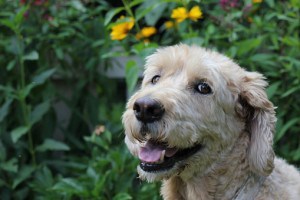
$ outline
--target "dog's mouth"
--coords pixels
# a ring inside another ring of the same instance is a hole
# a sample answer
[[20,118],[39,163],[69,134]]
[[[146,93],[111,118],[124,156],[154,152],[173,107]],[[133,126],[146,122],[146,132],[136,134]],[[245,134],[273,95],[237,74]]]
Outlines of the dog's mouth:
[[172,168],[177,162],[182,161],[188,158],[197,152],[202,148],[202,145],[198,144],[193,146],[193,147],[183,149],[175,148],[168,148],[168,147],[165,143],[161,143],[152,141],[148,141],[145,146],[140,149],[139,153],[140,165],[141,169],[147,172],[159,172],[168,170]]

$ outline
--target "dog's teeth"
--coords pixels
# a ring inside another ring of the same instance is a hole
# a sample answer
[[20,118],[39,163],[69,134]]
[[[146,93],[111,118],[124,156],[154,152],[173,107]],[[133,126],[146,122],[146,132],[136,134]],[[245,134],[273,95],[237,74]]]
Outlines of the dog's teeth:
[[162,162],[164,161],[165,154],[166,150],[163,150],[161,154],[160,159],[159,161]]

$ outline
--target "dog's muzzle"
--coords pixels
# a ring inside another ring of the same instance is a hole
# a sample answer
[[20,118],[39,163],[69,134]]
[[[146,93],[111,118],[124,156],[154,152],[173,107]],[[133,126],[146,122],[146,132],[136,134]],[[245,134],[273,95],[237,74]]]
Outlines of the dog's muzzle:
[[147,123],[151,123],[155,121],[157,121],[161,119],[165,111],[162,104],[155,100],[147,96],[137,99],[135,102],[133,108],[135,116],[139,121],[146,124]]
[[151,134],[150,139],[148,138],[145,142],[144,146],[140,147],[138,156],[140,160],[140,167],[143,171],[148,172],[156,173],[157,172],[167,171],[174,167],[176,163],[182,163],[184,166],[184,160],[185,160],[196,153],[202,148],[202,144],[195,144],[192,146],[184,149],[175,147],[170,148],[167,141],[160,141],[152,132],[148,125],[151,123],[161,120],[165,112],[164,106],[158,101],[153,99],[148,96],[146,96],[137,99],[134,103],[133,108],[136,119],[142,124],[140,132],[142,136],[145,133]]
[[147,172],[153,172],[153,173],[157,172],[166,171],[172,168],[177,163],[181,161],[183,161],[196,153],[202,148],[202,145],[200,144],[195,145],[189,148],[183,149],[179,149],[175,147],[171,148],[168,147],[167,144],[163,143],[159,143],[155,141],[147,141],[145,146],[141,148],[139,153],[140,165],[141,169]]

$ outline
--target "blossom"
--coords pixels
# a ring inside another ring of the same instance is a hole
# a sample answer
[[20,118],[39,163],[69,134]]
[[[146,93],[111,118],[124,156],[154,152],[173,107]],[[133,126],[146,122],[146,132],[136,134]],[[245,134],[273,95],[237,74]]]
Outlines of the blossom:
[[252,0],[253,3],[262,3],[262,0]]
[[48,0],[35,0],[32,2],[33,1],[24,0],[20,0],[20,2],[22,5],[28,3],[32,4],[36,6],[42,6],[43,4],[47,4],[48,2]]
[[[129,31],[133,28],[134,24],[134,19],[132,18],[130,18],[129,21],[121,22],[117,24],[112,27],[112,31],[110,35],[112,40],[123,40],[127,35]],[[124,17],[125,16],[121,16],[120,19],[123,19]]]
[[172,21],[166,21],[164,24],[167,29],[169,29],[173,27],[174,26],[174,22]]
[[188,18],[192,20],[192,21],[196,21],[201,18],[202,18],[202,12],[199,6],[194,6],[189,12],[183,7],[179,7],[173,10],[171,16],[171,18],[175,19],[177,23],[179,23],[183,21]]
[[96,135],[100,135],[101,133],[105,132],[106,129],[104,125],[98,125],[98,127],[97,125],[94,131],[94,132]]
[[221,6],[224,10],[229,10],[227,9],[238,7],[238,0],[220,0],[219,2]]
[[201,18],[202,18],[202,12],[199,6],[194,6],[190,11],[188,15],[188,16],[191,20],[196,21]]
[[137,33],[136,38],[139,39],[143,38],[147,38],[151,36],[157,32],[156,28],[154,27],[144,27],[144,29],[143,27],[139,33]]
[[172,11],[171,18],[175,19],[178,23],[182,22],[183,21],[187,18],[188,18],[188,14],[186,8],[182,7],[179,7],[177,8]]

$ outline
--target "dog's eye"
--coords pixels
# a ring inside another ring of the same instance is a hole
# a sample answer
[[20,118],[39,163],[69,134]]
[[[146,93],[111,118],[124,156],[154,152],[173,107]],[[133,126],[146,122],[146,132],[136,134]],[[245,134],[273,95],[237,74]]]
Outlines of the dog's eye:
[[209,94],[213,91],[212,90],[208,84],[204,82],[199,82],[201,83],[197,84],[195,89],[197,89],[195,90],[201,94]]
[[159,81],[160,77],[159,75],[156,75],[152,78],[151,83],[154,84],[155,84]]

